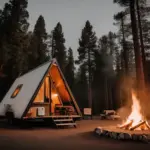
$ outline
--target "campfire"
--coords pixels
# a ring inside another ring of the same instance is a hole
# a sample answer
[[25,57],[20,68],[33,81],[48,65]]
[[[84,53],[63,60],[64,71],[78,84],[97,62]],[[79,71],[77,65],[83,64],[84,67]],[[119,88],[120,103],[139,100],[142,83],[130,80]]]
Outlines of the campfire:
[[125,123],[124,121],[121,125],[117,126],[121,129],[130,130],[150,130],[150,126],[147,121],[145,117],[143,115],[141,111],[140,101],[138,99],[135,93],[133,91],[132,94],[132,106],[130,115],[129,115],[125,121]]
[[128,116],[126,120],[120,125],[119,124],[116,129],[116,126],[117,125],[111,125],[102,127],[100,126],[98,127],[94,130],[97,135],[99,136],[103,136],[111,138],[118,140],[124,140],[129,141],[127,140],[140,141],[146,143],[150,143],[150,125],[149,125],[143,112],[141,111],[143,110],[139,100],[135,93],[133,91],[132,93],[132,103],[131,112]]

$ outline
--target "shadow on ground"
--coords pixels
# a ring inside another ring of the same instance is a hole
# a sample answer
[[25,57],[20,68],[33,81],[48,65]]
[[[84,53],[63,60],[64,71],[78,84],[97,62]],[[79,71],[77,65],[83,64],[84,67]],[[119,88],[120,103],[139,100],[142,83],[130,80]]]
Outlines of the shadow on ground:
[[48,123],[43,122],[45,121],[38,122],[40,121],[36,122],[37,121],[33,122],[28,122],[22,121],[24,122],[17,121],[12,125],[8,125],[7,121],[3,120],[4,121],[0,121],[0,129],[6,129],[13,130],[11,129],[20,130],[34,130],[39,128],[48,129],[55,129],[55,128],[52,124]]

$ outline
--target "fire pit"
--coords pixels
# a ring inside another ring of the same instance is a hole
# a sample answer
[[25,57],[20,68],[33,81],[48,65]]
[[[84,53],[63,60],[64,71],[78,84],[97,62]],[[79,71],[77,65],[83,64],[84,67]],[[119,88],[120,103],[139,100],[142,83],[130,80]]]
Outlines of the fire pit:
[[144,116],[141,111],[140,103],[134,92],[132,92],[132,106],[130,115],[127,118],[122,124],[116,126],[98,127],[94,130],[97,135],[102,136],[110,137],[111,138],[121,140],[129,140],[140,141],[149,143],[150,141],[150,126],[148,123],[148,122]]
[[123,129],[128,130],[150,130],[150,127],[148,123],[144,117],[141,112],[141,109],[139,101],[136,96],[134,92],[132,92],[132,100],[133,104],[132,105],[132,109],[131,113],[128,117],[126,121],[122,124],[117,127]]

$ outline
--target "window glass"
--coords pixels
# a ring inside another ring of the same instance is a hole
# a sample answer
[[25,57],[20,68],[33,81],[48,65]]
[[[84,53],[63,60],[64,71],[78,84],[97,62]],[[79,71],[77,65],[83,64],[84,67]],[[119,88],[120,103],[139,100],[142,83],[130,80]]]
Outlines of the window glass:
[[17,87],[11,96],[11,98],[15,98],[17,96],[21,89],[23,85],[24,84],[21,84],[17,86]]

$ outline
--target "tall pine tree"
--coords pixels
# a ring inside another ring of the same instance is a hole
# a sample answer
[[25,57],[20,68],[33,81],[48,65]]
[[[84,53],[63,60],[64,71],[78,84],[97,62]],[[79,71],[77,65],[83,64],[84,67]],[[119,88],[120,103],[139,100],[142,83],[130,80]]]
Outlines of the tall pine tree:
[[1,91],[2,97],[8,89],[14,79],[22,73],[26,72],[28,68],[27,61],[26,59],[28,54],[27,55],[28,40],[27,31],[29,24],[27,20],[28,20],[29,15],[27,10],[26,9],[28,4],[27,0],[9,0],[9,2],[5,4],[3,9],[0,13],[0,62],[1,70],[6,76],[6,80],[2,79],[2,81],[6,81],[4,85],[1,81],[0,86],[6,91]]
[[88,100],[88,93],[87,95],[88,90],[87,79],[86,71],[87,73],[86,69],[86,65],[85,64],[81,64],[83,65],[80,65],[77,73],[75,77],[75,85],[73,90],[77,101],[81,109],[83,110],[83,108],[87,108],[88,107],[88,103],[87,98]]
[[82,65],[84,64],[87,70],[85,71],[87,71],[88,81],[88,91],[89,89],[88,94],[89,94],[88,97],[89,107],[92,108],[92,83],[93,73],[95,66],[95,59],[94,55],[96,50],[97,50],[97,44],[96,46],[97,39],[95,35],[95,32],[93,32],[93,28],[89,21],[86,21],[85,26],[82,30],[81,38],[79,39],[79,43],[78,54],[79,52],[78,62],[81,66]]
[[34,29],[30,43],[29,50],[29,59],[30,69],[34,68],[39,65],[43,63],[49,59],[48,54],[48,46],[46,42],[47,38],[47,35],[45,27],[45,21],[43,16],[41,15],[40,14],[39,18],[38,18],[36,23]]
[[10,78],[14,79],[21,73],[25,72],[27,67],[26,61],[25,58],[27,55],[26,51],[27,47],[26,38],[26,33],[29,25],[27,21],[29,15],[26,9],[28,4],[27,0],[10,0],[9,2],[5,4],[4,8],[1,14],[2,21],[0,27],[0,37],[1,41],[0,46],[3,52],[3,60],[2,64],[4,64],[5,72],[7,74],[9,74]]
[[69,48],[68,51],[67,60],[67,64],[65,70],[67,70],[65,74],[65,76],[70,88],[73,89],[75,77],[74,72],[75,68],[74,63],[73,52],[71,48]]
[[145,84],[144,80],[143,65],[141,55],[139,40],[138,31],[138,26],[136,12],[136,0],[114,0],[114,2],[119,4],[120,6],[129,7],[130,11],[131,26],[133,39],[134,50],[135,56],[136,73],[137,85],[138,89],[140,90],[144,88]]
[[58,22],[52,33],[52,58],[56,58],[63,73],[65,73],[66,59],[66,55],[65,40],[64,35],[62,27],[63,26],[59,23],[61,22]]

